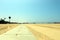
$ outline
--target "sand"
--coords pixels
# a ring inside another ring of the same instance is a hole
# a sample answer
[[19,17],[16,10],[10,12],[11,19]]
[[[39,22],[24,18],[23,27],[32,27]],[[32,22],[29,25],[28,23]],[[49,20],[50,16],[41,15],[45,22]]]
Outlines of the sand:
[[[31,32],[33,36],[34,36],[36,40],[60,40],[60,24],[0,24],[0,35],[4,35],[3,34],[8,32],[8,31],[13,29],[19,26],[20,25],[21,25],[25,26],[28,30],[26,31],[30,30],[28,31]],[[20,29],[22,28],[18,28]],[[24,30],[26,30],[25,28]],[[32,38],[31,40],[33,40]],[[23,26],[23,28],[24,28],[24,27]],[[21,30],[21,31],[22,31],[23,30]],[[17,34],[17,31],[16,32]],[[22,35],[22,32],[21,33]],[[18,38],[19,38],[19,37],[18,36]],[[26,38],[26,37],[25,36],[25,38]],[[21,40],[22,40],[22,39],[21,38]]]
[[26,24],[24,25],[28,27],[27,28],[31,29],[30,30],[34,35],[37,39],[38,40],[60,40],[60,24]]
[[0,35],[7,32],[8,31],[18,26],[20,24],[0,24]]

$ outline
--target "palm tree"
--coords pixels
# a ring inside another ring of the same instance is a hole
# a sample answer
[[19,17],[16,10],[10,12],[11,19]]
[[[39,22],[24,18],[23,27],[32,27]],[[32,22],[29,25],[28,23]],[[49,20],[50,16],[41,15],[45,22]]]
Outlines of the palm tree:
[[11,18],[9,15],[9,23]]

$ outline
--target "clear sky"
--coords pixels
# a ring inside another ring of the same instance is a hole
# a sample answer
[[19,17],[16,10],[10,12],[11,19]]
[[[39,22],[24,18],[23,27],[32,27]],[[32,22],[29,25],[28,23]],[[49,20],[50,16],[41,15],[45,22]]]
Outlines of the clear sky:
[[12,17],[11,21],[22,22],[52,22],[56,21],[60,22],[60,11],[59,13],[60,9],[60,0],[0,0],[0,18],[4,17],[2,18],[6,17],[7,19],[5,20],[8,20],[8,16],[11,16]]

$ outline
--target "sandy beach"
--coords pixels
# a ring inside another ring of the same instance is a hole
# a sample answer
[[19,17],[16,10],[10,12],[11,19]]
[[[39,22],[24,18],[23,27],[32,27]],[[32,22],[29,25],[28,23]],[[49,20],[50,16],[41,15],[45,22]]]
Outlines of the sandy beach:
[[[8,40],[10,38],[10,40],[28,40],[29,39],[29,40],[60,40],[60,24],[0,24],[0,39],[2,39],[2,40]],[[20,35],[15,37],[15,35]],[[13,37],[12,39],[11,37]],[[8,34],[10,34],[8,35]],[[28,35],[30,35],[28,36]],[[25,35],[25,36],[24,36]],[[2,38],[3,37],[3,38]],[[28,37],[28,38],[27,38]],[[5,38],[5,39],[4,38]],[[15,39],[16,38],[16,39]],[[18,38],[18,39],[17,39]]]

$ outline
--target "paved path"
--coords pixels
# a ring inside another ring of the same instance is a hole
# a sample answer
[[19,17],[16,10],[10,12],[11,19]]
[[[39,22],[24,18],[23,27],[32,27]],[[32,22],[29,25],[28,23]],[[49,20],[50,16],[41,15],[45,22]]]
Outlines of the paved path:
[[22,26],[17,26],[17,27],[1,35],[0,36],[0,40],[36,40],[36,39],[33,34],[29,31],[30,30],[25,27],[26,26],[20,25]]

